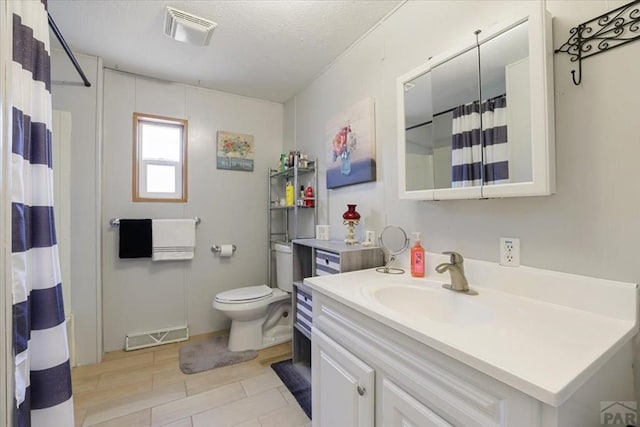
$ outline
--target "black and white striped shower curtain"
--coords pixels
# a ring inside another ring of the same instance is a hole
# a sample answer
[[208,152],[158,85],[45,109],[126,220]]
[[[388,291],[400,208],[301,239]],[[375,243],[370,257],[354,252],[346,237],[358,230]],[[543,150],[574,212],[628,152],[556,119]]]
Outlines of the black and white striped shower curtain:
[[507,133],[507,115],[506,94],[486,101],[482,103],[482,114],[484,167],[484,180],[485,184],[500,184],[509,182],[509,151]]
[[480,104],[476,101],[471,103],[456,107],[453,111],[452,136],[452,187],[458,187],[479,186],[482,182],[481,170],[482,166],[481,135]]
[[[509,153],[508,149],[507,132],[506,94],[486,101],[481,104],[477,101],[454,108],[453,112],[452,135],[452,187],[459,187],[478,186],[482,184],[495,184],[509,182],[508,163]],[[479,116],[482,110],[482,118]]]
[[60,269],[54,224],[53,199],[53,178],[51,136],[52,111],[51,104],[50,50],[46,1],[16,1],[8,3],[13,20],[13,46],[10,78],[12,133],[11,185],[12,189],[12,284],[13,306],[13,346],[15,366],[15,426],[73,426],[73,402]]

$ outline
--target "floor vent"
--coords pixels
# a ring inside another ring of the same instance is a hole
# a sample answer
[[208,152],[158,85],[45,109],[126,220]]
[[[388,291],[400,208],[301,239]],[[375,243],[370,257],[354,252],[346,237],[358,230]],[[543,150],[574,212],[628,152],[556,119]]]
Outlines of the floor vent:
[[127,334],[125,349],[127,351],[145,348],[175,342],[186,341],[189,337],[189,333],[188,326],[184,326],[180,327],[176,327],[133,334]]

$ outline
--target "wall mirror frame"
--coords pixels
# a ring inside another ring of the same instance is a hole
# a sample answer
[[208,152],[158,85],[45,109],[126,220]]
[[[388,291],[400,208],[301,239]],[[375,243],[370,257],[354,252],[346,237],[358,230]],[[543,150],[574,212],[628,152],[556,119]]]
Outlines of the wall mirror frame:
[[[482,30],[476,36],[471,30],[468,44],[447,50],[398,78],[396,83],[397,95],[399,198],[411,200],[435,200],[492,198],[549,195],[555,193],[555,141],[553,83],[553,57],[551,17],[540,1],[528,14]],[[497,156],[491,147],[492,131],[485,113],[478,119],[477,138],[479,143],[474,142],[476,160],[464,160],[462,169],[458,165],[459,155],[457,137],[461,135],[459,116],[462,107],[472,107],[475,103],[477,110],[485,111],[486,103],[501,98],[505,101],[504,129],[510,129],[503,146],[508,152],[503,163],[509,168],[505,179],[499,179],[500,168],[492,168],[491,158]],[[517,56],[506,57],[505,43],[509,38],[518,40],[521,59]],[[501,75],[502,88],[489,86],[492,79],[491,70]],[[472,169],[481,177],[460,178],[463,168],[465,172]],[[519,74],[508,70],[518,62]],[[476,60],[475,70],[470,68]],[[501,91],[501,96],[492,96]]]

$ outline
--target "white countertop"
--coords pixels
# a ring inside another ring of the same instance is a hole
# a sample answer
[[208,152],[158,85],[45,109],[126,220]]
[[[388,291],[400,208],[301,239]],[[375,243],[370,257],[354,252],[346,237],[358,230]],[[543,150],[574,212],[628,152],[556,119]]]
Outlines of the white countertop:
[[[475,275],[491,282],[491,286],[474,282],[474,278],[467,271],[470,287],[480,292],[477,296],[459,294],[442,288],[441,284],[449,281],[448,275],[432,274],[425,278],[412,278],[410,274],[390,275],[379,273],[374,269],[305,279],[314,291],[328,296],[418,341],[550,405],[559,406],[567,399],[617,351],[637,333],[637,310],[638,290],[635,284],[596,279],[523,267],[519,268],[502,267],[481,261],[465,261],[465,266],[469,263],[471,272],[483,270],[483,274]],[[398,311],[389,308],[371,296],[372,291],[394,285],[427,287],[452,304],[462,300],[463,308],[474,304],[488,314],[476,320],[459,323],[433,320],[425,311],[411,310]],[[427,266],[446,259],[435,255],[427,254]],[[514,284],[506,291],[501,279],[506,277]],[[571,306],[565,303],[571,294],[577,302]],[[534,298],[540,292],[544,292],[544,298]],[[518,275],[529,275],[520,281]]]

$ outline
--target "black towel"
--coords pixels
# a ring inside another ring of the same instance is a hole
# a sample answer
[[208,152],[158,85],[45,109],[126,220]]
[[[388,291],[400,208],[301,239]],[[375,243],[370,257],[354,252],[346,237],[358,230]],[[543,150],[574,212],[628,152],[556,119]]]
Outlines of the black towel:
[[152,219],[120,219],[119,224],[119,258],[150,258],[152,254]]

